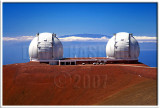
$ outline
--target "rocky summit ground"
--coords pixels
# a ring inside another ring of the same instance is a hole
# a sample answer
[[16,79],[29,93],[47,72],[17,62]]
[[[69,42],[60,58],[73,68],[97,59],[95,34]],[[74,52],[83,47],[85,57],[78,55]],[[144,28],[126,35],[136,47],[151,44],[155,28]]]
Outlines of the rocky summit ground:
[[157,68],[150,67],[143,64],[117,64],[95,65],[68,65],[64,66],[52,65],[36,63],[28,62],[30,63],[23,63],[7,65],[3,65],[3,105],[157,105]]

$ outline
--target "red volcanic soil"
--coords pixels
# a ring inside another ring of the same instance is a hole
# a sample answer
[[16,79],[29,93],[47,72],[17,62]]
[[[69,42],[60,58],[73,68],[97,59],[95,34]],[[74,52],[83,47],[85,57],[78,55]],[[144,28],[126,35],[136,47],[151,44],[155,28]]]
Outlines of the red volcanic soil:
[[95,65],[63,65],[63,66],[43,64],[28,62],[30,63],[25,63],[6,65],[3,66],[3,105],[157,105],[157,68],[152,68],[143,64],[117,64]]

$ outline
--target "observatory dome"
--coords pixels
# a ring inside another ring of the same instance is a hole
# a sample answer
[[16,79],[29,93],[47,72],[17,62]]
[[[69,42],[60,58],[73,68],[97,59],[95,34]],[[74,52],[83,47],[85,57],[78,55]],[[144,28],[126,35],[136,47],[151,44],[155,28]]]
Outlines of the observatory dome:
[[63,46],[59,39],[55,36],[57,35],[53,33],[54,34],[50,33],[40,33],[40,34],[38,33],[35,38],[31,41],[29,48],[29,51],[30,61],[39,61],[43,60],[41,61],[50,60],[58,60],[63,58]]
[[116,34],[108,41],[108,42],[106,46],[106,54],[108,58],[119,59],[127,59],[138,60],[138,58],[140,50],[139,45],[137,41],[132,35],[132,34],[124,32],[120,32]]

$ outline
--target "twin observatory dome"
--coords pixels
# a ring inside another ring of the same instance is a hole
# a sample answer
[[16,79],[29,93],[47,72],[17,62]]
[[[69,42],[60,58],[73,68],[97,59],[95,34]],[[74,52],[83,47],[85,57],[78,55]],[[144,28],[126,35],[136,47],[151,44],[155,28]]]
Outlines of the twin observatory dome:
[[[29,48],[29,51],[30,61],[45,61],[58,60],[62,60],[63,58],[63,46],[59,39],[56,36],[56,34],[48,33],[38,33],[35,38],[31,41]],[[106,54],[108,59],[126,60],[138,60],[138,58],[140,50],[139,45],[137,41],[133,36],[132,34],[124,32],[120,32],[120,33],[115,34],[108,42],[106,46]]]
[[34,61],[47,60],[59,60],[63,58],[63,46],[59,39],[55,36],[57,35],[53,33],[54,34],[50,33],[40,33],[40,34],[38,33],[35,38],[31,41],[29,48],[29,51],[30,61]]

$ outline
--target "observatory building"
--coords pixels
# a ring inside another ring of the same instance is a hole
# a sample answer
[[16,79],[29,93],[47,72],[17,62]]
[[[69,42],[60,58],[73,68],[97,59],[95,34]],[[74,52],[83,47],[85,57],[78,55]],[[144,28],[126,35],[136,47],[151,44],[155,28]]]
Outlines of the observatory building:
[[108,42],[106,46],[106,54],[108,58],[115,59],[130,60],[138,60],[138,58],[140,50],[139,45],[137,41],[132,35],[132,34],[124,32],[120,32],[120,33],[115,34]]
[[57,39],[56,34],[52,33],[54,34],[50,33],[40,33],[40,34],[38,33],[35,38],[31,41],[29,48],[29,51],[30,61],[48,62],[51,60],[59,60],[63,58],[63,48],[62,44],[58,38]]
[[102,64],[121,63],[137,63],[140,50],[139,45],[137,41],[132,35],[132,34],[124,32],[120,32],[120,33],[115,34],[108,42],[106,46],[106,53],[107,57],[98,57],[80,58],[63,58],[63,46],[59,39],[56,36],[56,34],[48,33],[38,33],[35,38],[31,41],[29,48],[29,51],[30,61],[46,62],[52,65],[71,65],[84,64],[82,65],[89,64],[95,64],[93,65]]

